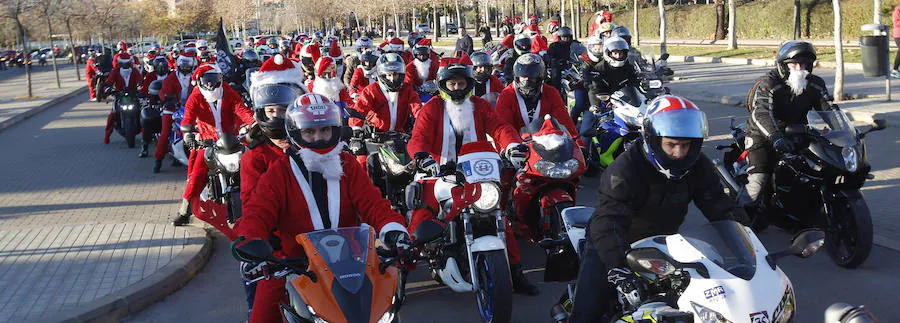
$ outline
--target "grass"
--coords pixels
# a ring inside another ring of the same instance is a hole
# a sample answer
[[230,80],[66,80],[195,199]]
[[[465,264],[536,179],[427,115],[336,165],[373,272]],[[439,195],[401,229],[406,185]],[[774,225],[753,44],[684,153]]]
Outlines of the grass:
[[[729,50],[723,46],[676,46],[668,45],[667,50],[670,55],[681,56],[703,56],[731,58],[775,59],[777,48],[769,47],[740,47],[735,50]],[[835,62],[835,52],[834,48],[827,47],[817,48],[819,61],[828,62]],[[857,63],[861,62],[861,53],[859,49],[843,49],[845,63]],[[646,53],[650,52],[659,53],[659,46],[640,46],[642,52]],[[896,49],[892,49],[890,56],[892,63],[893,58],[896,53]]]

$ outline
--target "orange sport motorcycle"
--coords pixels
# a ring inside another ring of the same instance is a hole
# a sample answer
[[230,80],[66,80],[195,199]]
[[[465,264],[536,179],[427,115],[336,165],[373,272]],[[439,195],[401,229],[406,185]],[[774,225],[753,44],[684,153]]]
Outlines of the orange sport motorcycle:
[[232,248],[233,255],[239,260],[251,262],[266,262],[265,269],[253,281],[271,278],[285,278],[289,304],[280,304],[284,322],[319,322],[378,323],[399,322],[394,299],[398,278],[398,271],[394,264],[397,258],[391,256],[389,251],[376,247],[374,230],[368,226],[363,226],[321,230],[297,235],[296,240],[305,249],[306,256],[290,258],[276,258],[268,242],[257,239],[236,241]]

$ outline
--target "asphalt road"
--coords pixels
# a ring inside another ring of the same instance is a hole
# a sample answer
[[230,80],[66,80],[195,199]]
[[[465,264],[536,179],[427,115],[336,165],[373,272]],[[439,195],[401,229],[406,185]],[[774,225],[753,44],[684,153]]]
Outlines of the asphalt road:
[[[896,306],[898,298],[895,291],[900,289],[900,278],[895,274],[900,265],[900,252],[876,246],[867,262],[857,269],[847,270],[834,265],[824,251],[808,259],[784,258],[779,264],[792,281],[797,298],[797,311],[795,322],[822,322],[824,309],[834,302],[865,304],[878,317],[887,322],[893,317],[900,317],[900,307]],[[129,322],[243,322],[246,318],[244,298],[237,267],[228,250],[229,244],[217,233],[214,254],[204,269],[183,288],[160,302],[129,318]],[[400,316],[404,322],[478,322],[474,295],[467,293],[455,293],[433,282],[424,269],[417,269],[409,279],[409,295]],[[514,322],[550,322],[549,309],[565,289],[563,284],[550,284],[540,282],[541,295],[534,297],[515,295],[514,300]],[[718,155],[709,147],[726,143],[729,119],[733,117],[744,118],[746,111],[732,106],[702,103],[701,108],[707,112],[710,122],[710,139],[706,145],[707,154]],[[876,170],[893,167],[896,162],[890,154],[896,151],[900,140],[897,130],[889,129],[881,133],[871,135],[869,142],[869,159]],[[532,281],[537,282],[542,278],[543,256],[542,251],[520,239],[523,260]],[[779,250],[788,246],[791,236],[776,229],[770,229],[759,236],[770,251]],[[593,205],[597,179],[585,179],[578,197],[580,205]],[[890,185],[874,191],[863,191],[867,196],[871,194],[897,196],[898,187]],[[693,206],[684,227],[689,227],[705,221]],[[879,211],[876,216],[876,235],[878,221],[896,221],[897,215]],[[895,181],[895,178],[876,178],[881,181]],[[872,208],[883,211],[888,208]]]

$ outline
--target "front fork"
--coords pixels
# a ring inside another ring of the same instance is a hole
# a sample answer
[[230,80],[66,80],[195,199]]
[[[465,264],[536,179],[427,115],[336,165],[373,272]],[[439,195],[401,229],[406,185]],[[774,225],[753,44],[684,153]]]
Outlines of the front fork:
[[[466,247],[469,270],[471,281],[473,291],[477,292],[479,284],[477,272],[475,269],[475,264],[474,253],[484,251],[482,250],[473,251],[473,247],[475,243],[474,232],[470,218],[471,218],[471,214],[467,212],[462,213],[463,231]],[[495,210],[493,213],[497,228],[497,237],[504,242],[502,250],[507,259],[507,263],[509,262],[506,245],[505,244],[506,226],[501,210]],[[455,238],[451,235],[451,244]]]

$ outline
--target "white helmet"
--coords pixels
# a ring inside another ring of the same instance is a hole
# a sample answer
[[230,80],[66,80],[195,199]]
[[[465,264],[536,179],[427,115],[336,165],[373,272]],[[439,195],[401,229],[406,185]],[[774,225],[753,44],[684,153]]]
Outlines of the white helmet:
[[[603,51],[603,58],[610,66],[618,68],[624,66],[628,57],[629,45],[623,38],[616,36],[607,38],[604,42]],[[618,52],[617,56],[612,56],[612,52]]]

